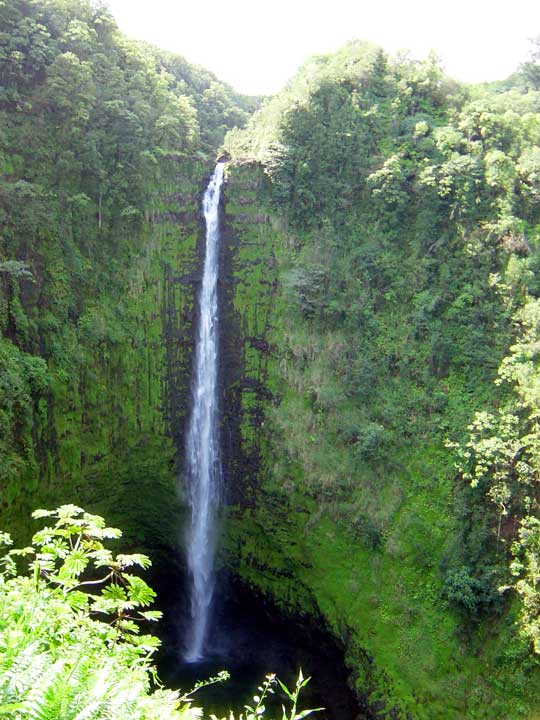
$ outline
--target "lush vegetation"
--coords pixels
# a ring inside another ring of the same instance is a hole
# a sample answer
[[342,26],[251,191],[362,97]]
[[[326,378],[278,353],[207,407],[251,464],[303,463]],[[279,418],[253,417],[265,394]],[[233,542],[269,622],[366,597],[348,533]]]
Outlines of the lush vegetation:
[[[83,0],[0,0],[0,476],[4,525],[25,543],[32,533],[27,512],[38,504],[83,502],[123,525],[131,548],[157,548],[160,562],[168,562],[183,512],[174,487],[183,452],[182,429],[187,407],[194,296],[199,260],[198,207],[201,184],[222,142],[232,157],[225,194],[227,209],[224,373],[232,377],[223,420],[236,455],[229,463],[240,479],[226,529],[223,562],[288,610],[322,615],[343,643],[358,693],[372,713],[431,718],[529,718],[540,708],[540,494],[539,370],[540,322],[540,104],[538,44],[527,62],[505,82],[472,88],[447,79],[434,59],[389,58],[377,47],[355,41],[334,55],[311,58],[281,94],[264,102],[241,97],[210,74],[178,57],[122,37],[106,7]],[[100,544],[109,531],[99,518],[70,505],[53,514],[56,525],[35,538],[29,575],[20,570],[25,558],[8,551],[2,577],[2,711],[14,717],[196,716],[188,698],[152,686],[151,637],[135,632],[153,593],[126,565],[147,562],[142,554],[114,556]],[[256,716],[275,682],[271,677],[246,713]],[[81,582],[103,582],[101,591],[79,592]]]
[[[201,180],[211,165],[226,130],[244,121],[254,102],[239,96],[205,70],[189,65],[184,59],[122,37],[105,5],[79,0],[12,0],[0,3],[0,464],[4,518],[19,538],[28,537],[27,518],[36,503],[95,502],[142,544],[163,542],[164,526],[171,538],[177,534],[174,492],[175,449],[170,437],[173,423],[179,432],[186,405],[179,398],[189,372],[189,344],[194,282],[180,286],[176,276],[192,272],[197,264],[198,203]],[[150,488],[161,487],[155,509],[148,509],[144,500]],[[138,484],[141,489],[128,504],[121,499]],[[112,490],[109,479],[119,478]]]
[[[99,720],[103,718],[153,720],[192,720],[202,717],[202,710],[192,706],[193,695],[204,683],[199,683],[194,690],[183,695],[161,688],[150,657],[160,643],[153,635],[140,633],[141,623],[158,621],[162,613],[147,609],[156,595],[135,570],[149,568],[150,559],[144,554],[115,554],[103,544],[121,536],[119,529],[107,527],[103,519],[71,504],[52,511],[38,510],[33,513],[34,518],[49,518],[55,522],[34,534],[31,546],[11,550],[11,537],[5,533],[0,534],[4,552],[0,562],[0,714],[12,720]],[[281,720],[300,720],[314,711],[297,709],[299,693],[308,681],[300,674],[296,687],[290,691],[273,675],[268,675],[252,705],[247,705],[238,720],[254,720],[265,716],[265,704],[272,694],[277,682],[290,701],[290,710],[282,706]],[[29,571],[18,574],[17,566],[29,560]],[[227,673],[223,672],[205,683],[227,680]]]
[[[283,92],[267,102],[250,120],[247,130],[230,132],[225,145],[241,165],[257,162],[264,167],[268,185],[258,201],[270,210],[278,237],[273,246],[279,264],[281,313],[273,313],[267,338],[275,358],[269,382],[275,399],[264,406],[269,449],[259,513],[240,512],[239,527],[231,531],[245,542],[239,561],[247,578],[288,602],[293,591],[284,579],[271,581],[252,570],[255,558],[265,566],[293,565],[315,597],[301,594],[302,602],[319,604],[341,634],[348,625],[399,686],[400,710],[428,717],[523,717],[539,702],[535,650],[538,646],[538,402],[537,392],[538,300],[537,271],[540,258],[540,94],[530,79],[537,68],[535,58],[503,86],[464,87],[444,76],[435,59],[387,58],[379,48],[353,42],[334,55],[312,58]],[[272,524],[282,541],[261,549],[259,525]],[[276,497],[293,514],[275,518]],[[490,672],[483,679],[475,655],[489,664]],[[355,588],[355,601],[342,598],[346,586]],[[341,558],[353,541],[354,553],[348,562]],[[352,664],[358,666],[362,657],[353,651]],[[304,507],[303,521],[291,508]],[[359,691],[367,679],[360,673]]]

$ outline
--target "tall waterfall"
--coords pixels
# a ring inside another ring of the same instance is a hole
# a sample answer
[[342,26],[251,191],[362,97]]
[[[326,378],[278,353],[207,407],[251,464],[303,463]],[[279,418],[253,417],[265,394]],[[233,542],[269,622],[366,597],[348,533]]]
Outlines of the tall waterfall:
[[221,481],[221,468],[218,421],[218,323],[219,313],[217,292],[219,236],[219,204],[225,164],[218,163],[204,195],[203,208],[206,225],[206,247],[203,276],[199,299],[200,314],[195,353],[195,363],[192,381],[192,410],[186,439],[187,471],[191,512],[191,521],[188,528],[187,547],[187,560],[191,583],[191,623],[188,634],[185,658],[187,662],[195,662],[203,658],[214,586],[215,528]]

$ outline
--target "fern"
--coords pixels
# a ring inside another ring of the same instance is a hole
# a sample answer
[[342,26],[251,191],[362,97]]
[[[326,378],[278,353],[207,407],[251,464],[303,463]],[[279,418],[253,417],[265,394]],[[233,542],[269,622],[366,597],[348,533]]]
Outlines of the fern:
[[4,703],[17,702],[31,687],[36,684],[43,672],[45,667],[50,660],[48,652],[39,652],[39,644],[36,640],[25,646],[20,647],[18,652],[13,648],[7,648],[0,665],[0,701]]
[[65,661],[59,660],[44,669],[44,671],[34,686],[29,691],[22,704],[29,720],[67,720],[62,712],[67,704],[70,690],[69,685],[64,682]]

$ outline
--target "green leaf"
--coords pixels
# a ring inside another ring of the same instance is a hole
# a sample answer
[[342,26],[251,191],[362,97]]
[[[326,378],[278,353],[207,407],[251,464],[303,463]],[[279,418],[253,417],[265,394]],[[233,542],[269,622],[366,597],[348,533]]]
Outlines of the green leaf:
[[126,604],[116,600],[111,600],[98,596],[94,601],[91,606],[91,612],[96,613],[113,614],[124,608]]
[[4,545],[5,546],[9,546],[13,544],[13,541],[10,534],[4,532],[0,532],[0,546]]
[[89,564],[89,560],[85,553],[79,550],[74,550],[68,555],[59,571],[59,579],[66,579],[75,578],[79,577]]
[[106,527],[99,531],[98,536],[103,539],[119,539],[122,535],[122,531],[116,528],[110,527]]
[[131,620],[124,619],[117,622],[117,627],[123,632],[136,635],[139,633],[139,627],[135,622]]
[[125,602],[127,598],[126,590],[116,583],[112,583],[106,587],[102,591],[102,596],[104,599],[116,602]]
[[23,710],[25,707],[24,703],[12,703],[8,704],[0,705],[0,715],[5,715],[10,714],[16,711]]
[[116,556],[116,561],[123,567],[127,567],[136,565],[146,569],[152,565],[151,561],[147,555],[141,554],[130,554],[128,555],[120,554]]
[[144,607],[152,603],[156,596],[155,592],[148,586],[146,582],[137,576],[125,575],[125,578],[129,586],[128,591],[129,600]]
[[31,542],[35,545],[42,546],[46,544],[51,542],[54,536],[52,528],[46,527],[34,534]]
[[35,549],[32,547],[24,547],[26,548],[18,549],[14,549],[9,552],[10,555],[15,556],[20,556],[22,557],[30,555],[35,554]]
[[111,551],[107,549],[103,548],[99,548],[89,552],[88,556],[93,559],[96,567],[111,566],[113,556]]
[[160,639],[152,635],[145,634],[147,635],[136,636],[131,638],[130,641],[138,647],[145,650],[145,651],[152,652],[160,647],[161,643]]
[[33,512],[32,513],[32,517],[36,519],[40,519],[41,518],[54,516],[56,515],[56,511],[50,511],[42,509],[38,509]]
[[72,609],[77,610],[86,610],[89,605],[89,601],[92,596],[88,595],[88,594],[81,591],[73,591],[67,594],[67,601]]
[[282,690],[290,700],[294,702],[295,699],[293,695],[280,679],[278,677],[277,681]]
[[84,513],[83,509],[75,505],[71,504],[67,504],[59,507],[57,511],[54,514],[61,520],[72,520],[78,515]]

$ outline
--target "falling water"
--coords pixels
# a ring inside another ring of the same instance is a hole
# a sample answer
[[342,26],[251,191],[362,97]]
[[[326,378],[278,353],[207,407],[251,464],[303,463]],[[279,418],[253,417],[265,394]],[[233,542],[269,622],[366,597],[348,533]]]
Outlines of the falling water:
[[203,276],[199,299],[200,312],[199,329],[196,343],[194,372],[192,382],[192,411],[186,440],[187,468],[191,521],[188,528],[187,547],[187,560],[191,583],[191,624],[189,629],[185,659],[189,662],[195,662],[203,658],[210,611],[214,588],[214,561],[216,513],[219,501],[221,474],[218,422],[218,301],[217,294],[220,192],[223,180],[224,164],[218,163],[204,195],[203,208],[206,224],[206,247]]

